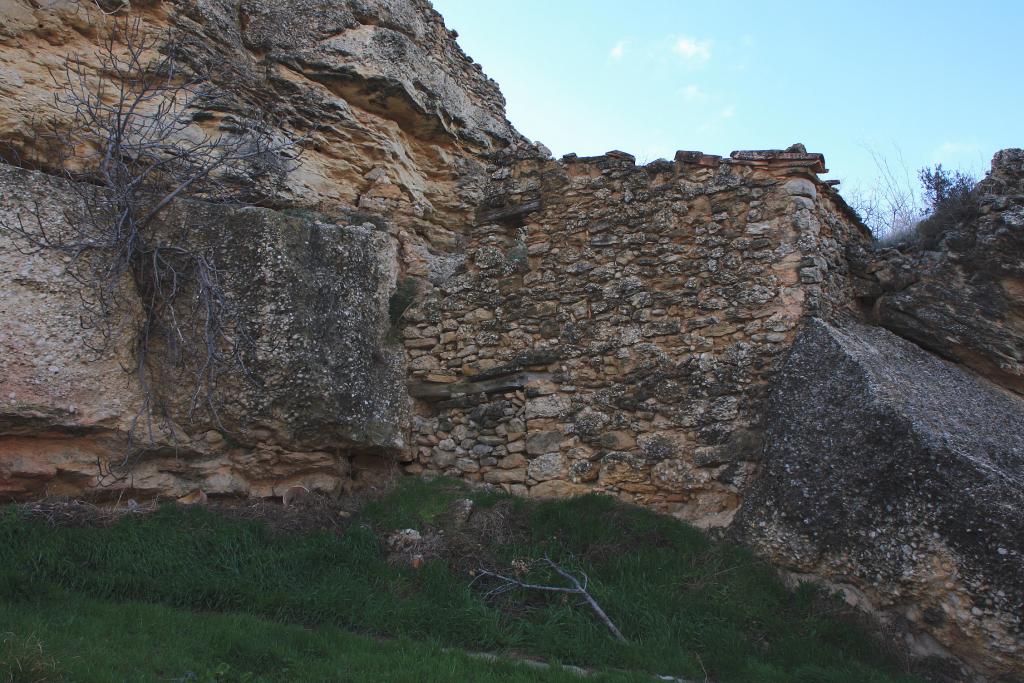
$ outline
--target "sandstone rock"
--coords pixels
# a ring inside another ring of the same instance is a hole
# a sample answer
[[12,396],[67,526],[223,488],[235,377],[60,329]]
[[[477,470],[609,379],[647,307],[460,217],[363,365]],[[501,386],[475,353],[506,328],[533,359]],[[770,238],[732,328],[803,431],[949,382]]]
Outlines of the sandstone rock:
[[1024,394],[1024,206],[1024,150],[1008,149],[995,154],[990,173],[973,191],[979,214],[975,219],[959,224],[936,238],[940,240],[937,252],[911,248],[905,255],[886,254],[853,260],[855,268],[864,280],[876,283],[876,290],[865,297],[873,301],[878,323],[946,358],[962,363],[1015,393]]
[[618,486],[628,483],[639,483],[649,481],[650,477],[651,464],[641,456],[626,452],[609,452],[602,457],[599,476],[600,483],[607,486]]
[[543,481],[529,488],[529,496],[536,498],[567,498],[588,493],[590,491],[589,487],[560,480]]
[[498,467],[505,469],[512,469],[525,468],[528,464],[529,461],[520,453],[513,453],[500,459],[497,463]]
[[539,418],[552,418],[559,417],[567,413],[571,405],[568,397],[556,395],[548,395],[528,401],[525,412],[525,419],[529,420]]
[[632,435],[627,432],[621,431],[609,431],[602,434],[597,441],[600,447],[610,450],[627,450],[636,446],[636,440]]
[[177,498],[175,502],[182,505],[204,505],[208,502],[208,498],[205,492],[201,489],[198,489],[184,496]]
[[495,484],[500,484],[521,483],[525,482],[527,473],[525,468],[520,469],[506,469],[492,470],[484,473],[483,478],[485,482]]
[[[388,236],[361,228],[311,224],[265,209],[240,209],[183,201],[167,210],[159,229],[176,230],[192,225],[195,244],[215,255],[223,274],[225,289],[257,342],[246,362],[261,386],[228,377],[221,384],[220,427],[231,439],[214,430],[210,416],[188,417],[192,386],[169,384],[154,388],[174,417],[173,434],[157,430],[158,445],[176,439],[175,449],[156,449],[124,471],[107,473],[97,460],[119,466],[124,459],[125,439],[142,406],[142,394],[122,368],[131,366],[132,317],[115,318],[114,345],[97,358],[75,322],[80,314],[79,290],[54,252],[41,252],[28,261],[6,242],[0,253],[0,287],[4,292],[0,310],[7,324],[0,334],[0,436],[0,482],[6,496],[20,498],[48,491],[65,495],[116,495],[118,488],[129,485],[146,494],[184,495],[199,485],[208,494],[265,494],[305,468],[321,491],[339,487],[349,470],[344,452],[351,449],[375,450],[382,458],[405,446],[404,426],[408,419],[403,363],[397,349],[385,347],[388,298],[397,267],[394,246]],[[0,220],[10,221],[37,204],[50,229],[58,229],[77,196],[65,182],[40,174],[0,165]],[[260,456],[247,456],[255,450],[274,454],[272,471],[261,472]]]
[[[854,585],[869,596],[877,608],[899,614],[930,634],[952,652],[984,671],[1024,673],[1018,654],[1024,602],[1024,400],[1004,392],[955,365],[939,359],[886,331],[850,323],[840,328],[812,320],[795,343],[772,394],[767,421],[763,471],[746,500],[737,523],[746,538],[777,564]],[[983,610],[984,618],[970,612],[970,606]]]
[[559,445],[564,437],[560,431],[555,430],[534,432],[527,437],[526,444],[526,452],[531,455],[540,455],[558,451]]
[[[497,87],[465,56],[437,13],[427,3],[374,0],[363,2],[320,0],[253,0],[242,5],[224,0],[206,0],[196,3],[134,3],[131,12],[151,32],[173,31],[180,40],[184,64],[207,71],[229,99],[206,117],[197,117],[197,126],[213,132],[224,121],[254,115],[253,108],[276,112],[280,133],[315,133],[300,165],[290,172],[280,201],[391,213],[423,227],[423,233],[443,242],[450,234],[446,225],[453,216],[467,217],[488,176],[479,155],[525,140],[504,119],[504,101]],[[91,2],[34,3],[27,0],[6,0],[0,29],[0,62],[6,75],[0,81],[0,140],[11,143],[25,156],[31,156],[36,139],[30,124],[55,114],[51,73],[67,53],[81,53],[86,69],[95,68],[94,42],[115,18],[106,16]]]
[[435,447],[431,460],[433,466],[439,469],[445,469],[453,465],[456,459],[456,455],[454,451],[443,450]]
[[814,183],[809,180],[801,178],[796,178],[785,183],[783,187],[783,191],[791,195],[801,196],[813,199],[817,196],[817,191]]

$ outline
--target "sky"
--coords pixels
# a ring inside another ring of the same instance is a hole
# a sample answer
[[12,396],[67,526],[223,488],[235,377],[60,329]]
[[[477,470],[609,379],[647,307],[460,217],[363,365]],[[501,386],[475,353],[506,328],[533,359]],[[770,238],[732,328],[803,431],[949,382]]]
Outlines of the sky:
[[784,148],[797,141],[825,155],[831,178],[841,179],[844,192],[872,190],[880,173],[874,157],[883,157],[901,174],[914,178],[918,168],[938,164],[982,176],[997,149],[1024,146],[1024,0],[889,1],[600,0],[432,0],[449,28],[457,30],[461,47],[502,87],[509,119],[527,138],[544,143],[557,157],[572,151],[583,156],[619,149],[635,155],[640,163],[673,156],[678,149],[725,155],[733,150]]

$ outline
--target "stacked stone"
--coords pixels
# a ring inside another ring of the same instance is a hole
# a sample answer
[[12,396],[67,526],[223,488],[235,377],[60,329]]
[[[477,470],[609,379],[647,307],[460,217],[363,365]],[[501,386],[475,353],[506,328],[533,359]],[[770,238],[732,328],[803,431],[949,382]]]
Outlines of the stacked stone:
[[558,497],[595,489],[709,525],[728,523],[759,458],[759,417],[772,371],[804,314],[837,315],[852,299],[841,264],[845,240],[866,238],[831,190],[815,176],[823,169],[821,156],[803,153],[734,153],[732,160],[688,152],[638,168],[629,154],[613,152],[596,158],[565,157],[559,163],[534,154],[500,159],[491,167],[492,191],[467,238],[465,268],[439,284],[406,314],[403,333],[417,409],[415,450],[404,455],[408,473],[439,472],[503,486],[512,493]]

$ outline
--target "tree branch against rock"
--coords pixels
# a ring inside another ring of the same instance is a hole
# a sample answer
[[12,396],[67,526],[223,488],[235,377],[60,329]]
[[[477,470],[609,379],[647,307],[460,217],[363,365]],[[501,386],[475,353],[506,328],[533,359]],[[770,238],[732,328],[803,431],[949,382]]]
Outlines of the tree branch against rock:
[[[228,94],[214,86],[204,74],[185,69],[174,34],[150,34],[139,20],[115,20],[93,58],[70,54],[53,77],[56,88],[54,118],[41,135],[58,156],[48,164],[69,180],[79,205],[66,214],[63,228],[47,225],[39,206],[0,226],[23,252],[50,251],[63,255],[67,273],[81,286],[81,325],[94,333],[95,351],[102,352],[112,343],[113,321],[133,316],[138,318],[131,371],[142,389],[143,403],[129,431],[130,442],[143,432],[150,443],[155,442],[154,417],[163,436],[175,439],[169,408],[159,397],[157,386],[190,382],[189,421],[202,408],[218,427],[217,383],[228,373],[251,378],[244,358],[252,342],[224,288],[224,275],[209,248],[201,246],[190,225],[167,227],[160,220],[175,199],[197,197],[216,202],[241,202],[246,188],[265,181],[280,185],[298,154],[302,137],[284,138],[258,116],[233,111]],[[220,114],[215,131],[204,123],[215,118]]]

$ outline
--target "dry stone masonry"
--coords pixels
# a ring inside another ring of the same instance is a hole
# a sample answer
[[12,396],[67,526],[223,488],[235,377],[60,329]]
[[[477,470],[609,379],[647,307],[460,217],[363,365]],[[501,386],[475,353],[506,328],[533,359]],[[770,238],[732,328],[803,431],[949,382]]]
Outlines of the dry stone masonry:
[[843,253],[844,244],[867,242],[868,236],[836,193],[816,175],[825,170],[823,157],[796,146],[787,151],[736,152],[728,159],[689,151],[640,167],[625,153],[554,161],[535,154],[495,156],[489,169],[494,182],[474,225],[465,234],[465,262],[456,273],[426,286],[430,289],[405,315],[403,334],[417,415],[414,421],[416,449],[405,454],[407,473],[437,472],[495,484],[520,495],[560,496],[589,491],[605,492],[706,525],[726,525],[735,512],[759,459],[761,414],[770,379],[803,316],[844,316],[851,298]]

